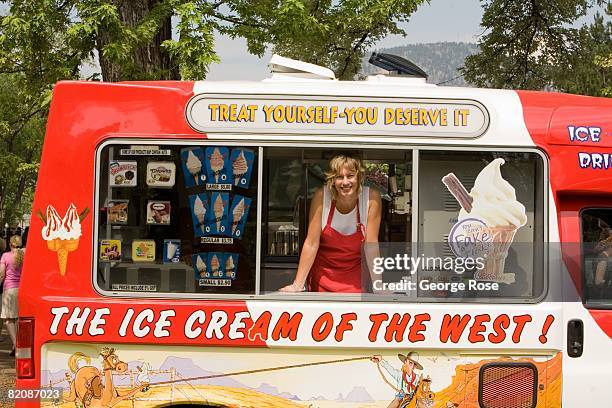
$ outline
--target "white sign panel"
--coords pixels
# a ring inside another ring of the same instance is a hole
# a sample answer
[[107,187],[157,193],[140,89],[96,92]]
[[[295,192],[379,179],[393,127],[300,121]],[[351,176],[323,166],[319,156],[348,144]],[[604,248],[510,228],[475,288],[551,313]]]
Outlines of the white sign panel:
[[187,105],[186,116],[189,123],[195,130],[208,133],[235,133],[239,132],[268,134],[291,133],[307,134],[366,135],[379,136],[473,138],[481,136],[487,129],[489,122],[488,113],[482,104],[471,100],[450,100],[446,99],[426,100],[366,99],[360,100],[341,98],[294,96],[256,97],[213,95],[200,94],[193,97]]

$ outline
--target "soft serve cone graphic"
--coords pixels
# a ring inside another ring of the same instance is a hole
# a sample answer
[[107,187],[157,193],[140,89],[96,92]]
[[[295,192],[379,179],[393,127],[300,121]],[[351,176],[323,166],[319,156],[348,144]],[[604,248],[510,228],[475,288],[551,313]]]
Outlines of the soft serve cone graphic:
[[232,212],[232,234],[235,234],[237,228],[245,212],[245,202],[243,197],[234,208]]
[[88,209],[84,210],[80,217],[74,204],[70,204],[70,205],[62,220],[53,206],[48,205],[45,218],[39,213],[39,217],[46,223],[41,232],[43,238],[47,243],[48,249],[57,253],[58,265],[61,276],[65,276],[68,258],[69,253],[75,251],[78,247],[81,234],[81,220],[88,214]]
[[213,205],[213,210],[216,222],[216,224],[217,232],[220,232],[222,218],[225,210],[223,199],[221,195],[217,195],[217,197]]
[[225,162],[223,156],[218,148],[214,148],[213,152],[210,157],[210,167],[214,174],[215,183],[218,183],[218,180],[220,172],[225,166]]
[[218,258],[217,255],[213,255],[211,259],[210,266],[211,264],[211,270],[212,276],[216,277],[219,276],[219,271],[220,263]]
[[194,202],[194,206],[193,210],[196,217],[198,221],[198,225],[202,233],[205,233],[205,221],[206,209],[202,201],[199,196],[196,196],[196,198]]
[[471,219],[481,220],[486,226],[487,235],[491,238],[489,250],[486,254],[485,268],[475,273],[474,277],[478,280],[482,280],[509,283],[514,282],[514,274],[504,273],[505,261],[517,230],[528,222],[524,205],[517,201],[515,190],[509,182],[502,178],[500,167],[506,162],[501,158],[497,158],[481,170],[476,179],[473,187],[468,194],[459,180],[451,173],[444,177],[442,181],[457,200],[462,207],[458,217],[459,222]]
[[235,266],[234,262],[233,257],[232,255],[229,255],[226,260],[225,264],[225,268],[227,276],[232,277],[234,272]]
[[194,178],[195,184],[198,185],[199,183],[199,175],[201,171],[202,167],[202,163],[200,159],[193,153],[193,150],[189,150],[188,155],[186,162],[186,166],[189,172]]
[[248,167],[247,161],[244,155],[244,150],[240,150],[239,154],[232,164],[232,168],[234,179],[234,185],[238,185],[241,178],[247,173]]

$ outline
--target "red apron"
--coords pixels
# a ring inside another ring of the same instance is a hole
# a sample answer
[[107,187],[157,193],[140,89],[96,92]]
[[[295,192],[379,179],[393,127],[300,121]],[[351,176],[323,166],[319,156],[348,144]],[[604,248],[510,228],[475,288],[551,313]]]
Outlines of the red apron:
[[360,221],[359,200],[357,204],[357,229],[355,233],[348,235],[343,234],[333,229],[331,225],[335,209],[335,201],[332,201],[331,206],[326,224],[321,233],[318,251],[313,265],[310,272],[310,291],[321,292],[362,293],[361,260],[361,245],[365,239],[364,228]]

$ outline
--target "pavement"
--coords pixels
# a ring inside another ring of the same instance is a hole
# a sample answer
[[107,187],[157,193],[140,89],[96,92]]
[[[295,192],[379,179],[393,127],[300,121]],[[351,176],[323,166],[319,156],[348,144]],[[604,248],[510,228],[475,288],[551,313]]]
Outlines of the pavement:
[[12,348],[12,344],[6,328],[3,326],[0,336],[0,406],[7,408],[14,406],[12,401],[8,401],[4,398],[8,389],[14,389],[16,376],[15,365],[15,361],[14,357],[8,356]]

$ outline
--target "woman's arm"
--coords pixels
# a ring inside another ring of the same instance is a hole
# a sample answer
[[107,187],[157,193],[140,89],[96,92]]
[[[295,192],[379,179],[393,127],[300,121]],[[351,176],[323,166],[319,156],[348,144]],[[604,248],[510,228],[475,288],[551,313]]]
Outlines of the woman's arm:
[[6,271],[5,259],[3,255],[0,261],[0,282],[1,284],[4,280]]
[[380,229],[381,217],[382,205],[380,192],[374,188],[369,188],[368,209],[366,236],[366,242],[378,242],[379,230]]
[[[364,251],[365,259],[372,283],[379,278],[373,271],[373,266],[374,258],[380,257],[380,252],[378,244],[378,239],[381,219],[382,205],[380,192],[373,188],[369,188],[368,213],[368,217],[365,240]],[[378,290],[376,293],[380,293]]]
[[301,253],[295,279],[293,283],[280,289],[281,292],[300,292],[305,290],[305,285],[308,275],[313,264],[319,247],[322,225],[321,221],[323,204],[323,188],[316,191],[311,202],[309,214],[309,222],[307,235]]

